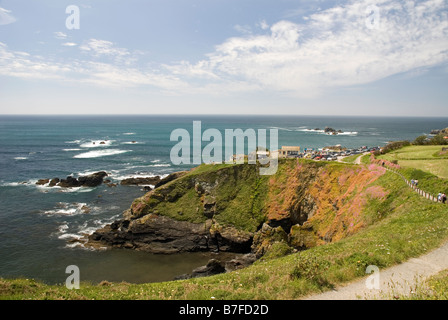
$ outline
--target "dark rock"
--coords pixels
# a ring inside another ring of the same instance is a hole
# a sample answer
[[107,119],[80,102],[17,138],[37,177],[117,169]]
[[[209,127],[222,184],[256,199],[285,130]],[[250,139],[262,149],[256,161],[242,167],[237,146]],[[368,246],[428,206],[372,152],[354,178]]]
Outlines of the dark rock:
[[240,269],[244,268],[254,263],[257,259],[256,255],[252,253],[247,253],[249,254],[246,254],[228,261],[225,264],[225,268],[227,272],[229,272]]
[[210,259],[212,260],[209,260],[206,266],[204,266],[197,268],[192,271],[192,278],[200,277],[209,276],[222,273],[225,272],[225,267],[221,261],[214,259]]
[[121,185],[155,185],[161,181],[160,176],[156,176],[154,177],[147,177],[131,178],[125,179],[120,182]]
[[36,185],[44,185],[49,183],[51,181],[48,179],[39,179],[36,183]]
[[160,216],[153,214],[149,214],[141,218],[132,220],[120,220],[94,232],[90,238],[93,241],[100,241],[105,244],[116,247],[122,247],[125,242],[131,243],[139,250],[154,253],[159,253],[168,254],[186,252],[209,251],[213,246],[209,232],[211,221],[204,223],[193,223],[185,221],[178,221],[164,216]]
[[51,180],[49,184],[50,187],[56,186],[60,181],[60,179],[58,178],[55,178],[51,179]]
[[61,187],[69,188],[73,187],[77,187],[81,186],[81,184],[77,179],[72,177],[73,176],[69,176],[65,179],[61,179],[59,183],[57,185]]
[[224,265],[221,261],[214,259],[212,259],[208,261],[207,265],[199,267],[193,270],[191,274],[183,274],[174,278],[174,280],[181,280],[194,278],[210,276],[226,272],[226,269]]
[[102,184],[103,182],[104,177],[108,176],[106,172],[102,171],[86,176],[82,176],[78,178],[78,182],[83,186],[90,187],[95,187]]
[[69,176],[65,179],[54,178],[50,180],[51,179],[39,179],[36,184],[41,185],[49,184],[50,187],[57,186],[67,188],[84,186],[87,187],[95,187],[103,183],[103,179],[107,176],[107,172],[101,171],[85,176],[83,176],[76,178]]

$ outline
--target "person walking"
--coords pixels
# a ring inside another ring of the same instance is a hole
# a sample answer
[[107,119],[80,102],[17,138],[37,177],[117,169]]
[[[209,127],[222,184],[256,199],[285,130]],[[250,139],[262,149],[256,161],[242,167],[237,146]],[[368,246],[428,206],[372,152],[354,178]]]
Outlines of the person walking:
[[437,197],[437,201],[440,202],[442,201],[442,194],[440,191]]
[[442,203],[444,203],[445,205],[447,198],[447,197],[445,193],[443,194],[442,195]]

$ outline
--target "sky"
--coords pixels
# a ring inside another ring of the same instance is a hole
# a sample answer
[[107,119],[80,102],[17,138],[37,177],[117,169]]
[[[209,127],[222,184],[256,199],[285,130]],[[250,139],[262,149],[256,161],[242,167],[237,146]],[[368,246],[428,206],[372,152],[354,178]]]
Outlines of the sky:
[[403,1],[385,0],[330,1],[318,0],[77,0],[0,0],[0,114],[251,114],[284,115],[448,116],[448,0]]

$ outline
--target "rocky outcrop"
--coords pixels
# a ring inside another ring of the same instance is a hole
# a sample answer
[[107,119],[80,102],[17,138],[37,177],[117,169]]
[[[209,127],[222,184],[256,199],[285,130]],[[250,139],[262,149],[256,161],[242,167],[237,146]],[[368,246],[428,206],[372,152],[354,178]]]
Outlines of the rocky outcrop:
[[[243,207],[239,197],[241,193],[253,192],[257,185],[258,173],[254,166],[230,166],[222,169],[196,173],[179,172],[171,175],[160,181],[154,189],[134,201],[129,209],[123,213],[123,219],[94,232],[89,238],[90,243],[100,243],[114,247],[135,249],[155,253],[172,253],[206,251],[245,253],[250,252],[254,233],[264,219],[263,212],[255,212],[245,199]],[[254,199],[253,203],[258,203],[259,199]],[[239,210],[237,218],[235,210]],[[257,204],[257,208],[263,207]]]
[[51,179],[40,179],[35,183],[38,185],[47,185],[47,183],[50,188],[56,186],[65,188],[80,187],[95,187],[100,185],[103,183],[103,179],[107,176],[107,172],[101,171],[89,175],[83,176],[76,178],[69,176],[65,179],[54,178],[50,180]]
[[141,218],[129,220],[123,219],[96,231],[88,237],[91,243],[101,243],[118,248],[130,248],[153,253],[171,254],[185,252],[211,251],[234,252],[246,252],[250,251],[252,240],[252,234],[246,233],[238,230],[232,227],[222,227],[218,225],[211,219],[207,220],[203,223],[193,223],[186,221],[179,221],[165,216],[153,214],[148,214]]
[[193,278],[203,277],[223,273],[226,271],[225,266],[221,261],[214,259],[212,259],[208,261],[207,265],[199,267],[193,270],[191,274],[184,274],[174,278],[176,279],[174,280],[181,280]]
[[121,180],[120,184],[123,185],[156,185],[161,181],[160,176],[156,176],[154,177],[145,177],[129,178]]
[[257,259],[255,255],[251,253],[247,253],[249,254],[240,255],[233,258],[229,260],[215,259],[210,259],[206,265],[197,268],[193,270],[191,274],[183,274],[174,278],[174,280],[181,280],[202,277],[209,276],[226,272],[229,272],[241,269],[249,266],[254,263]]

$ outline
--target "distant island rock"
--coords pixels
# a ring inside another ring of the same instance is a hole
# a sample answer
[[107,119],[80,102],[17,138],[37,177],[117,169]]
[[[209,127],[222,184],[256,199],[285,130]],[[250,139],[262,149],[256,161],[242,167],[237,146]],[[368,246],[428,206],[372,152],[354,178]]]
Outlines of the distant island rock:
[[[341,130],[337,130],[333,128],[329,127],[325,127],[324,132],[325,133],[331,135],[336,135],[342,133],[344,132]],[[322,131],[322,129],[318,128],[316,128],[312,130],[316,131]]]
[[330,127],[325,127],[324,131],[327,135],[328,134],[336,135],[339,134],[344,132],[341,130],[337,130]]

